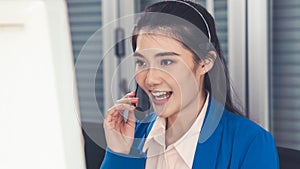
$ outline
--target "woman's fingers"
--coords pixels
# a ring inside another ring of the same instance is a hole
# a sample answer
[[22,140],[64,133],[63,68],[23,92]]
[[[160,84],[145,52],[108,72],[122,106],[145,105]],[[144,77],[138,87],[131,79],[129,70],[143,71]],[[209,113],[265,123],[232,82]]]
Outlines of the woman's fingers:
[[[135,98],[135,92],[131,92],[126,95],[121,99],[117,101],[116,101],[115,105],[108,110],[106,114],[105,121],[106,127],[107,127],[118,130],[119,129],[123,127],[128,127],[128,125],[133,126],[135,125],[135,117],[133,112],[135,108],[135,106],[138,102],[138,98]],[[125,118],[125,117],[127,117],[126,121]]]
[[133,91],[129,93],[124,96],[123,98],[130,98],[135,96],[135,91]]
[[137,98],[123,98],[121,99],[117,101],[116,100],[116,104],[130,104],[134,105],[138,104],[138,100],[140,99]]
[[106,114],[105,121],[109,122],[113,121],[114,118],[113,117],[117,116],[118,112],[118,111],[115,107],[114,105],[113,107],[112,107],[108,110]]
[[109,122],[111,118],[116,116],[118,115],[123,111],[127,109],[130,109],[131,107],[131,105],[127,104],[119,103],[117,104],[116,104],[107,111],[106,115],[109,120]]
[[[116,102],[115,105],[108,110],[104,121],[104,125],[105,137],[107,142],[107,146],[113,151],[115,152],[128,154],[132,145],[134,139],[135,121],[134,112],[135,106],[131,105],[137,103],[139,99],[135,98],[134,99],[135,93],[131,92],[121,99]],[[124,119],[124,117],[127,117],[127,120]],[[126,112],[129,114],[125,116]]]
[[[127,104],[117,104],[115,105],[107,111],[107,112],[105,120],[110,126],[112,128],[120,127],[121,123],[125,122],[124,121],[124,111],[128,110],[129,112],[133,112],[133,111],[135,107],[131,105]],[[131,118],[130,120],[132,121],[132,117],[129,118]]]

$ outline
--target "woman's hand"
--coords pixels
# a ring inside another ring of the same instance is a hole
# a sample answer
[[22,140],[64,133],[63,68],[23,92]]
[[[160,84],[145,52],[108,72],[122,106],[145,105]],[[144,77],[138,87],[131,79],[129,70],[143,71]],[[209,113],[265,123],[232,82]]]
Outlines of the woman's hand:
[[[106,140],[108,148],[117,153],[129,154],[132,144],[133,144],[135,127],[136,126],[134,112],[135,106],[131,105],[133,104],[137,105],[138,99],[139,98],[134,98],[135,94],[135,92],[131,92],[116,102],[114,106],[113,106],[107,111],[106,116],[104,122],[104,128]],[[124,120],[124,114],[123,114],[126,110],[129,112],[127,121]]]

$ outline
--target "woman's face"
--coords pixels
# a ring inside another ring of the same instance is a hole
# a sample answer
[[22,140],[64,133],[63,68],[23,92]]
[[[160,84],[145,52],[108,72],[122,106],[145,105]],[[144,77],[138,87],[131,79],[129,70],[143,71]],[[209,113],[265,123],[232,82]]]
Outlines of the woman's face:
[[197,105],[199,105],[199,90],[202,89],[203,73],[200,66],[195,67],[193,60],[193,54],[188,49],[184,48],[180,42],[164,36],[158,35],[151,35],[139,35],[137,39],[137,47],[134,55],[136,62],[136,80],[139,85],[149,96],[153,104],[154,109],[158,116],[166,118],[170,117],[186,110],[190,110],[197,109]]

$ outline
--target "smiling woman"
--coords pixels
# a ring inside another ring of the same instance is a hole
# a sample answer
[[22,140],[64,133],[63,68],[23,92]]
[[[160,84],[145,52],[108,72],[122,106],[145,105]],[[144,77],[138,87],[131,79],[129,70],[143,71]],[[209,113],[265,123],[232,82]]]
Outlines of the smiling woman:
[[[221,51],[212,16],[201,5],[188,1],[164,1],[152,5],[146,9],[139,19],[132,36],[132,45],[136,62],[136,80],[138,84],[149,97],[155,111],[148,114],[142,119],[135,119],[134,109],[140,104],[135,92],[129,93],[108,110],[104,123],[104,127],[107,144],[107,151],[101,168],[174,168],[179,169],[196,168],[260,168],[271,169],[278,168],[278,159],[275,145],[272,135],[254,123],[240,115],[241,113],[234,105],[231,98],[231,89],[226,65]],[[124,110],[129,111],[128,120],[124,120],[123,114]]]
[[[204,77],[205,71],[203,70],[209,71],[207,67],[204,67],[204,63],[199,63],[199,65],[194,64],[193,57],[193,53],[185,48],[181,43],[173,39],[167,37],[155,35],[142,35],[137,37],[137,46],[136,51],[142,55],[136,55],[137,64],[136,69],[136,81],[140,86],[150,97],[154,105],[154,109],[157,115],[167,119],[168,124],[167,129],[180,131],[174,127],[183,127],[176,125],[171,129],[172,123],[183,121],[186,127],[185,132],[189,128],[199,112],[204,103],[205,98],[205,92],[202,90],[203,86],[202,82]],[[139,65],[141,61],[143,64]]]

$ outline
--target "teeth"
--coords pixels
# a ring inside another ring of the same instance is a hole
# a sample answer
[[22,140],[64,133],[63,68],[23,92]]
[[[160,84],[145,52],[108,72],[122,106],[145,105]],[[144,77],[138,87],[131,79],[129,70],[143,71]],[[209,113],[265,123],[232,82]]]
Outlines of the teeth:
[[170,92],[164,91],[154,91],[156,92],[151,92],[151,93],[154,97],[156,100],[163,100],[169,97],[170,97]]
[[152,95],[156,97],[163,96],[161,95],[166,95],[168,93],[166,92],[152,92]]
[[162,100],[167,98],[167,96],[162,96],[164,97],[155,97],[156,100]]

